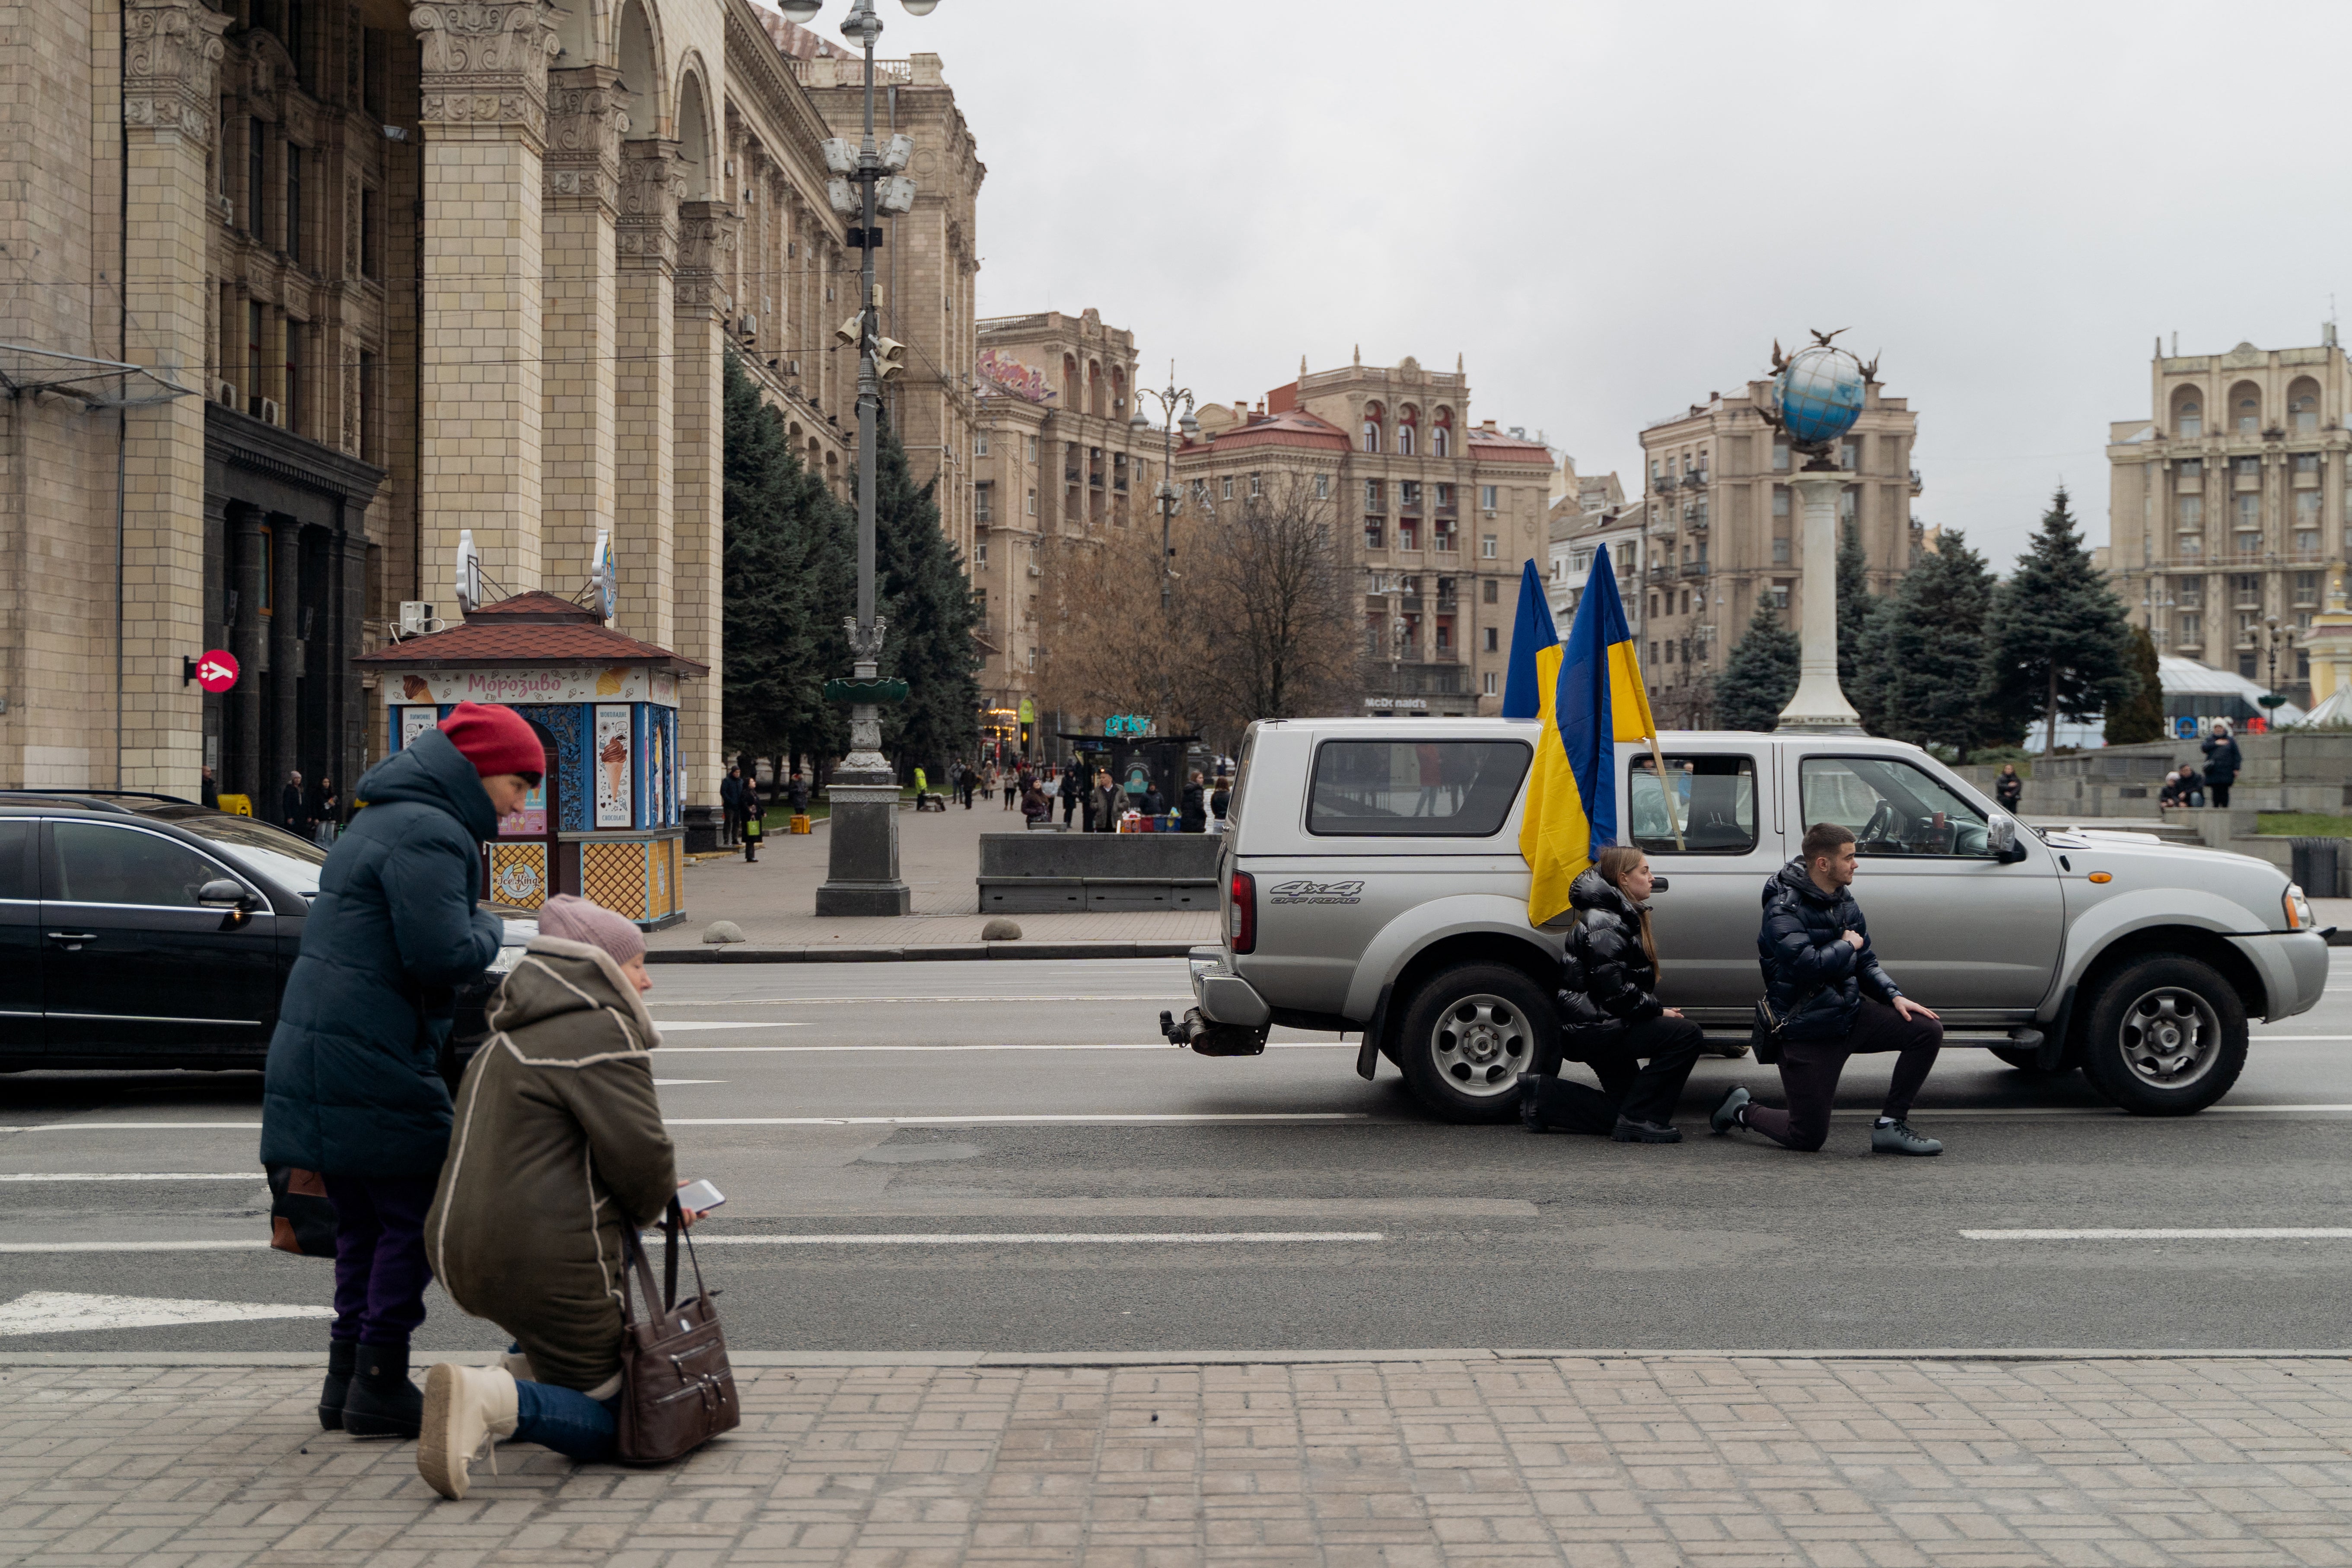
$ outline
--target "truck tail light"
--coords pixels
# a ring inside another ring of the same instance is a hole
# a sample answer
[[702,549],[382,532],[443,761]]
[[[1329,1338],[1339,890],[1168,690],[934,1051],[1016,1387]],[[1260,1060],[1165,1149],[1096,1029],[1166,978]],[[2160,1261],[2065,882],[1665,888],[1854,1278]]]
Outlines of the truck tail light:
[[1233,952],[1245,954],[1254,952],[1255,933],[1255,879],[1250,873],[1236,870],[1231,875],[1227,917],[1228,947]]

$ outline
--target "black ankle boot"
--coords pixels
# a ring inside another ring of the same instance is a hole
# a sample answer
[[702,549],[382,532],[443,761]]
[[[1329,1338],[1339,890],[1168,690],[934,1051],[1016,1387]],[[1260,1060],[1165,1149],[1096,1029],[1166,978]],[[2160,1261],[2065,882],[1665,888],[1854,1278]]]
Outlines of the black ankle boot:
[[356,1342],[331,1341],[328,1369],[318,1404],[317,1414],[322,1428],[329,1431],[342,1430],[344,1410],[355,1369],[359,1347]]
[[423,1394],[408,1378],[408,1348],[358,1344],[358,1361],[342,1414],[344,1431],[354,1436],[415,1439],[422,1424]]

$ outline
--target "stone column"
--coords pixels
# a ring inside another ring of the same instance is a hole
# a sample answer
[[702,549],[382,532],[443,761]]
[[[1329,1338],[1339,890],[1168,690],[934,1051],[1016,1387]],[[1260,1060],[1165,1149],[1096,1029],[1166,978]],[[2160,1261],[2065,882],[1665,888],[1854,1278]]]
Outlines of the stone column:
[[542,440],[542,205],[548,58],[559,48],[557,32],[544,0],[423,0],[409,17],[422,44],[421,120],[424,132],[423,429],[421,476],[423,577],[429,597],[445,597],[459,531],[470,528],[487,573],[510,592],[536,588],[541,575]]
[[1847,476],[1836,471],[1800,473],[1791,478],[1803,521],[1801,686],[1779,718],[1780,731],[1834,734],[1863,733],[1860,717],[1842,692],[1837,669],[1836,612],[1836,559],[1839,539],[1838,507]]
[[301,770],[307,782],[317,761],[300,754],[301,682],[305,674],[306,647],[299,636],[301,611],[301,525],[289,516],[277,515],[271,521],[273,531],[271,563],[274,578],[269,639],[273,700],[268,720],[273,734],[269,748],[275,763],[267,784],[269,809],[273,813],[288,770]]
[[267,661],[264,637],[269,624],[260,613],[267,595],[265,520],[257,507],[232,502],[227,513],[229,582],[239,600],[230,635],[230,650],[240,664],[240,678],[227,697],[227,705],[236,721],[235,753],[224,755],[218,784],[223,791],[251,795],[257,814],[266,813],[261,687]]
[[543,335],[547,363],[542,389],[545,507],[542,526],[542,579],[551,591],[568,595],[585,584],[596,533],[610,527],[614,514],[615,321],[618,308],[615,221],[619,209],[620,147],[628,124],[617,70],[601,65],[550,72],[550,123],[542,218],[548,293]]
[[712,805],[722,773],[721,569],[722,565],[721,455],[723,358],[728,321],[737,303],[724,288],[738,251],[740,220],[732,205],[697,201],[681,207],[679,262],[675,288],[675,414],[674,526],[675,616],[668,647],[709,667],[709,676],[683,683],[678,761],[689,770],[690,805]]
[[672,647],[674,352],[675,281],[679,241],[679,203],[684,188],[677,142],[645,138],[623,142],[618,237],[615,512],[614,539],[616,575],[615,627],[643,640]]
[[126,411],[123,430],[122,676],[118,721],[121,763],[116,786],[195,795],[202,763],[203,693],[181,679],[181,658],[204,651],[205,366],[210,363],[205,250],[209,226],[206,153],[217,132],[217,72],[228,19],[196,0],[123,0],[124,237],[123,309],[129,323],[123,354],[194,395]]

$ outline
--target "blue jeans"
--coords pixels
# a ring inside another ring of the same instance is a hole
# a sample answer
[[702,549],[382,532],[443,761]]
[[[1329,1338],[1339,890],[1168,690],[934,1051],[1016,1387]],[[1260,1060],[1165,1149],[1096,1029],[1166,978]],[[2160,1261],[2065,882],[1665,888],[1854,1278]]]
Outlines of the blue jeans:
[[514,1436],[517,1440],[536,1443],[581,1462],[605,1460],[614,1457],[618,1394],[600,1402],[579,1391],[559,1385],[517,1380],[518,1422]]

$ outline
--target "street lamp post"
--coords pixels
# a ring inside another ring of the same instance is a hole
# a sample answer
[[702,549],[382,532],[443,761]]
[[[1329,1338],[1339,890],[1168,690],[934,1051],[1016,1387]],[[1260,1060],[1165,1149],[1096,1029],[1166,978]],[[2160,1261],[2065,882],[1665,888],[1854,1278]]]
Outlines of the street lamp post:
[[1165,614],[1171,606],[1172,576],[1168,564],[1171,552],[1171,526],[1178,493],[1172,483],[1172,447],[1174,434],[1181,427],[1188,442],[1197,435],[1200,426],[1193,414],[1193,395],[1190,389],[1179,387],[1174,384],[1171,361],[1171,384],[1164,391],[1137,388],[1137,407],[1130,420],[1130,428],[1139,432],[1148,430],[1151,423],[1141,408],[1141,398],[1148,396],[1158,402],[1162,410],[1163,478],[1155,494],[1163,517],[1160,567],[1161,608]]
[[[881,383],[902,369],[903,345],[881,337],[873,253],[879,244],[878,213],[903,214],[912,206],[914,182],[900,173],[912,155],[911,139],[895,134],[881,147],[875,139],[875,44],[884,27],[874,0],[854,0],[841,33],[862,45],[865,68],[862,139],[855,148],[837,137],[824,143],[830,203],[838,213],[858,218],[849,238],[862,251],[859,311],[835,331],[837,339],[859,345],[857,405],[858,458],[856,615],[845,622],[853,659],[851,679],[826,682],[826,700],[850,704],[850,749],[828,790],[831,811],[828,878],[815,894],[818,915],[902,915],[910,909],[910,891],[898,875],[897,775],[880,751],[879,704],[906,699],[906,682],[878,674],[887,623],[875,615],[877,452]],[[805,26],[823,9],[823,0],[778,0],[787,17]],[[900,0],[908,15],[929,15],[940,0]]]

